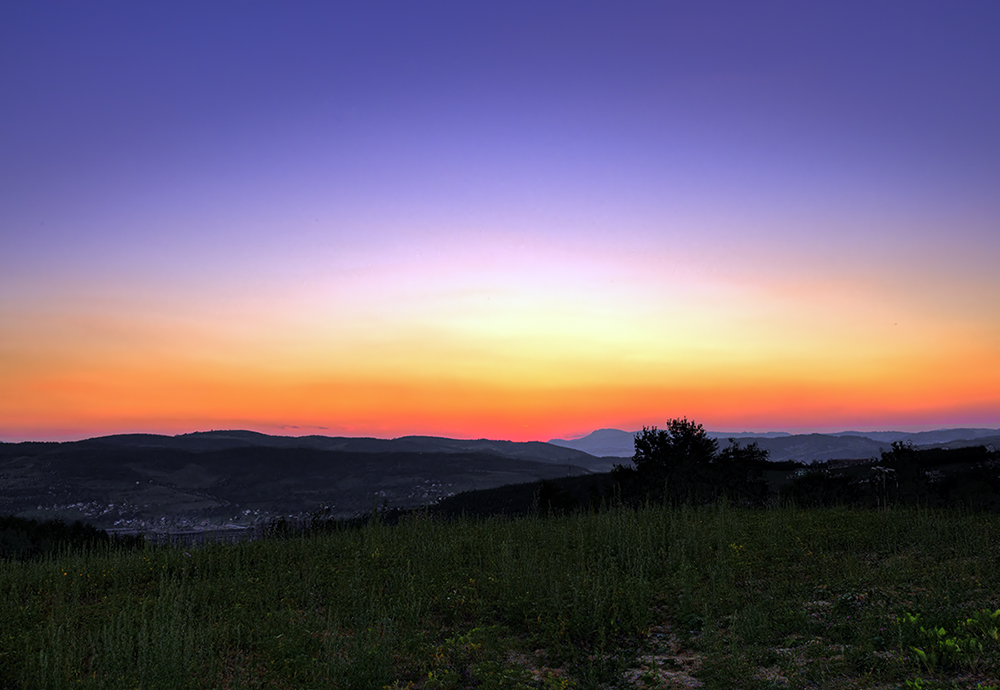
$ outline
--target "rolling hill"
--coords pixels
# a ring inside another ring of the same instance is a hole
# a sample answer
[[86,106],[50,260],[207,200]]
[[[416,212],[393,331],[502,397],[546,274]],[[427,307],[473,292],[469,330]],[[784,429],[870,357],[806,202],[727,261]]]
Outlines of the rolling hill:
[[416,507],[464,491],[610,470],[611,463],[579,451],[537,442],[525,443],[412,436],[392,440],[311,436],[302,438],[270,436],[246,431],[220,431],[170,436],[136,434],[104,437],[75,442],[0,444],[0,514],[87,521],[102,528],[179,530],[246,524],[283,515],[295,515],[328,508],[333,517],[348,517],[385,504],[394,507]]

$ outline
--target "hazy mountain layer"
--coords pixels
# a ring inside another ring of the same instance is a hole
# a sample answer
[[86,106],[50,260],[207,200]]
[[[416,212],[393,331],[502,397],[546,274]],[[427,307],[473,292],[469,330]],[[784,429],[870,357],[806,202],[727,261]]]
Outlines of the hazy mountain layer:
[[[842,432],[835,434],[791,434],[776,432],[766,434],[713,432],[708,433],[724,444],[728,438],[735,438],[743,445],[754,442],[770,453],[769,458],[774,461],[794,460],[807,463],[835,459],[863,459],[879,457],[882,449],[888,449],[892,442],[909,440],[919,447],[945,446],[950,447],[964,447],[976,445],[989,445],[1000,446],[1000,429],[975,429],[958,428],[921,432]],[[634,452],[634,433],[615,429],[601,429],[581,438],[572,440],[552,439],[548,443],[604,457],[629,458]]]

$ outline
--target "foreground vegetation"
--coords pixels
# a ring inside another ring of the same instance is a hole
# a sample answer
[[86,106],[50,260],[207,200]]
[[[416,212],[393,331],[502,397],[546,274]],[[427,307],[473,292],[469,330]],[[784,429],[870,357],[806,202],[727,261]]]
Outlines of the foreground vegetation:
[[443,521],[416,514],[391,527],[377,522],[358,529],[200,548],[162,546],[114,550],[107,546],[27,562],[0,561],[0,688],[543,688],[656,687],[989,688],[1000,675],[1000,515],[907,508],[873,511],[830,508],[739,510],[721,504],[696,508],[651,506],[547,517]]

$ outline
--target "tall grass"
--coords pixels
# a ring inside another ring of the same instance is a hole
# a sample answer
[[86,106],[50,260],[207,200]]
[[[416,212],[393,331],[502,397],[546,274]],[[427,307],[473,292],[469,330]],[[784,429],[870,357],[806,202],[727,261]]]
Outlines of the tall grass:
[[[28,563],[0,562],[0,688],[169,688],[594,687],[619,685],[657,630],[669,629],[704,662],[696,675],[709,687],[766,686],[767,668],[792,687],[837,678],[898,684],[920,672],[911,648],[920,645],[920,628],[900,623],[904,614],[920,615],[923,624],[947,626],[979,610],[1000,608],[1000,516],[913,509],[877,512],[837,509],[741,511],[723,505],[703,508],[645,508],[544,518],[441,522],[418,516],[394,526],[379,525],[312,536],[200,547],[150,547],[130,552],[95,551]],[[1000,649],[986,648],[975,669],[997,669]]]

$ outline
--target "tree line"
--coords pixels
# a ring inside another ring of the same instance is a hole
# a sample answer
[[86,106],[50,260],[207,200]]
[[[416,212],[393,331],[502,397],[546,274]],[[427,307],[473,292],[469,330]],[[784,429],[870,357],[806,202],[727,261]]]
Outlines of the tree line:
[[40,521],[12,516],[0,516],[0,559],[27,560],[59,555],[68,552],[76,552],[97,548],[135,548],[141,546],[145,540],[140,536],[109,535],[106,531],[80,521],[68,523],[58,519]]
[[[805,507],[843,505],[859,507],[885,508],[896,505],[925,505],[935,507],[960,507],[979,510],[1000,510],[1000,453],[990,447],[916,449],[911,442],[896,442],[869,461],[850,464],[820,463],[809,465],[794,462],[770,463],[767,452],[754,442],[743,446],[733,439],[722,449],[700,424],[684,419],[671,419],[664,428],[645,427],[635,436],[635,451],[630,465],[617,465],[612,472],[615,493],[626,502],[652,500],[673,503],[709,504],[723,497],[735,505],[762,506],[775,502],[792,503]],[[765,472],[773,476],[768,482]]]

